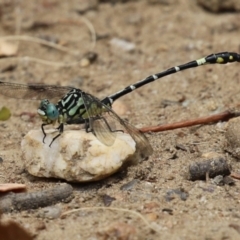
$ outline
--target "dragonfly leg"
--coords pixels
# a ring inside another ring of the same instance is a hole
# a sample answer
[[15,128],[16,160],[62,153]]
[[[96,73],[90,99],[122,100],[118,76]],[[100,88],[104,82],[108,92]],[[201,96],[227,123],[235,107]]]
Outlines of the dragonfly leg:
[[59,131],[59,134],[54,137],[51,142],[49,146],[50,148],[52,144],[63,132],[64,128],[64,124],[62,123],[58,126],[57,130]]
[[85,119],[85,130],[87,133],[92,132],[93,132],[93,130],[91,126],[93,124],[90,124],[90,120],[92,123],[92,119],[91,118],[89,119]]
[[103,117],[101,117],[104,121],[110,132],[122,132],[122,133],[125,131],[121,130],[112,130],[106,119]]
[[44,137],[43,138],[43,143],[46,143],[44,141],[46,137],[46,132],[45,134],[44,126],[49,125],[47,124],[42,124],[41,127]]

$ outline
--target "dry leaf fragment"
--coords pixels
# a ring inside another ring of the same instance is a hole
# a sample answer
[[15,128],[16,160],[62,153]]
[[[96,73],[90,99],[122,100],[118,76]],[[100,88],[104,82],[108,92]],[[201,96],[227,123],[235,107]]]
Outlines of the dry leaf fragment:
[[13,43],[8,42],[3,40],[1,40],[0,43],[0,57],[2,57],[15,56],[17,53],[18,49],[18,45]]
[[0,239],[5,240],[14,240],[18,239],[19,240],[32,240],[33,238],[26,230],[17,223],[13,221],[9,221],[7,224],[2,224],[0,221]]
[[8,192],[16,190],[24,190],[26,189],[26,185],[24,184],[10,183],[6,183],[4,184],[0,184],[0,192]]

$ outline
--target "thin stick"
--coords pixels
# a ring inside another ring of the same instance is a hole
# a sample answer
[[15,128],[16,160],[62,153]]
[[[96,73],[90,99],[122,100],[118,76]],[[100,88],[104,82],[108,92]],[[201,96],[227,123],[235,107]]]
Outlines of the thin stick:
[[95,29],[93,25],[86,17],[82,16],[81,17],[82,19],[84,23],[85,23],[89,30],[91,34],[92,42],[92,50],[95,48],[96,44],[97,37],[96,34]]
[[159,132],[163,131],[172,130],[174,129],[188,127],[196,125],[213,123],[215,122],[222,121],[226,121],[230,119],[235,117],[240,116],[240,112],[236,112],[229,110],[222,112],[221,113],[209,116],[197,118],[189,120],[186,120],[174,123],[165,124],[158,126],[153,126],[140,128],[140,131],[144,133],[147,132]]
[[[96,32],[93,25],[86,17],[82,16],[81,17],[82,21],[84,22],[88,29],[91,35],[92,42],[92,46],[91,49],[93,50],[95,48],[97,39]],[[62,19],[60,20],[59,20],[55,23],[66,24],[70,24],[79,25],[79,21],[78,20],[68,19]]]
[[157,229],[150,224],[143,215],[135,211],[127,209],[122,208],[108,207],[85,207],[83,208],[75,209],[68,211],[65,212],[60,216],[63,217],[66,215],[80,211],[98,210],[109,210],[121,212],[126,212],[134,215],[138,217],[151,229],[159,233],[160,233],[160,230]]
[[7,41],[11,40],[12,41],[26,41],[35,43],[44,45],[58,50],[61,51],[65,52],[72,55],[77,55],[80,53],[75,50],[71,50],[67,48],[63,47],[58,44],[56,44],[52,42],[46,41],[46,40],[35,37],[24,35],[9,35],[11,36],[6,36],[0,37],[0,41],[2,40]]
[[77,65],[82,61],[71,62],[67,63],[61,62],[50,61],[33,57],[25,56],[23,57],[12,57],[4,58],[0,59],[0,64],[2,60],[2,62],[6,62],[6,60],[19,61],[33,62],[42,64],[50,66],[59,67],[68,67]]

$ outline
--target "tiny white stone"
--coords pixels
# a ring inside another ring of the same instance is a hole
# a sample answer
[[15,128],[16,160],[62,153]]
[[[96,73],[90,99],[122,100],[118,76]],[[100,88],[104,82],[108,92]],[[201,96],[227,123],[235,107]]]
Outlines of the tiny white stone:
[[110,43],[111,45],[116,47],[122,50],[127,52],[131,52],[131,51],[135,50],[136,47],[134,43],[127,41],[123,39],[117,38],[112,38],[110,41]]
[[128,134],[120,132],[118,133],[112,146],[107,146],[102,143],[91,133],[86,133],[85,130],[67,130],[49,146],[52,139],[58,132],[55,131],[51,133],[46,130],[47,136],[45,140],[45,144],[42,142],[43,138],[43,134],[41,130],[32,130],[23,138],[21,145],[26,168],[30,174],[40,177],[59,178],[74,182],[83,182],[100,180],[116,172],[127,162],[134,161],[136,148],[134,140]]

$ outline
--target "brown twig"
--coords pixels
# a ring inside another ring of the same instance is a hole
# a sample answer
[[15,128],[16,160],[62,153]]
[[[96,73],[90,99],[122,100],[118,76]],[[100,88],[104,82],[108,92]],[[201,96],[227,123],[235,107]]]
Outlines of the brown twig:
[[174,123],[165,124],[158,126],[156,126],[144,127],[140,129],[142,133],[149,132],[159,132],[163,131],[172,130],[174,129],[188,127],[196,125],[213,123],[215,122],[222,121],[226,121],[230,119],[235,117],[240,116],[240,112],[239,112],[228,110],[225,111],[214,115],[203,117],[201,117],[189,120],[186,120]]

